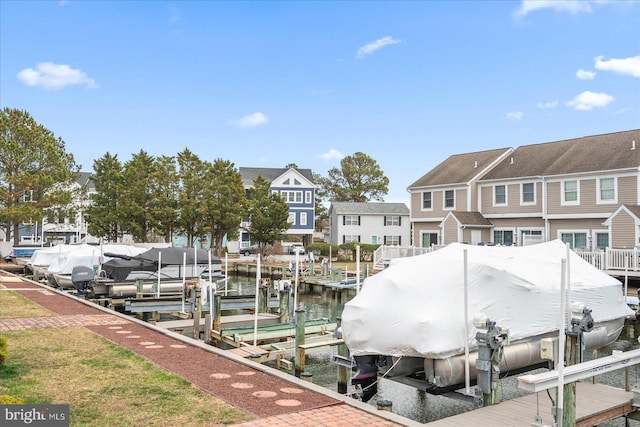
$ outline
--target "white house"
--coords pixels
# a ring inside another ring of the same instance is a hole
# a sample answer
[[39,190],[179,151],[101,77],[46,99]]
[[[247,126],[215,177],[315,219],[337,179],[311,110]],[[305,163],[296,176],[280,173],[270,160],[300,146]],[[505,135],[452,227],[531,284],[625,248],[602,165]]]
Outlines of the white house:
[[355,242],[370,244],[399,245],[407,246],[411,244],[410,212],[408,207],[403,203],[368,202],[364,203],[344,202],[333,202],[329,209],[330,230],[329,235],[329,243],[336,244]]

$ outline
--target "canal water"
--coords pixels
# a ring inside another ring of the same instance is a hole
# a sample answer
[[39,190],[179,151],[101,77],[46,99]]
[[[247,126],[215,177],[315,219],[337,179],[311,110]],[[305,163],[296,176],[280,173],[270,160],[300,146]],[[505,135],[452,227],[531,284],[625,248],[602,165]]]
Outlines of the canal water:
[[[473,404],[446,397],[428,394],[417,389],[388,379],[380,378],[378,384],[378,393],[368,403],[375,407],[378,400],[386,400],[391,402],[394,413],[418,422],[426,423],[475,409]],[[336,293],[317,285],[313,290],[298,291],[298,307],[305,310],[306,319],[328,318],[334,322],[340,317],[345,303],[356,295],[352,290],[346,298],[340,292]],[[305,370],[313,375],[313,383],[337,392],[337,366],[332,361],[333,356],[337,353],[337,349],[333,347],[307,355]],[[614,350],[627,351],[639,348],[640,323],[633,320],[627,320],[619,339],[611,345],[598,350],[597,357],[610,356]],[[228,287],[230,294],[253,294],[255,290],[255,278],[236,276],[231,278]],[[528,394],[517,387],[517,375],[501,379],[503,401]],[[620,388],[625,387],[625,370],[618,370],[598,376],[598,382]],[[631,388],[640,388],[640,364],[630,368],[630,380]],[[599,425],[609,427],[625,427],[625,419],[616,419]],[[551,425],[554,421],[550,413],[539,413],[545,424]],[[531,414],[531,420],[523,420],[524,425],[531,425],[536,414]],[[547,392],[541,392],[538,399],[548,399]],[[630,426],[640,427],[640,422],[630,421]],[[593,359],[593,354],[587,351],[586,359]],[[349,384],[348,394],[354,392]],[[292,360],[294,352],[286,357]]]

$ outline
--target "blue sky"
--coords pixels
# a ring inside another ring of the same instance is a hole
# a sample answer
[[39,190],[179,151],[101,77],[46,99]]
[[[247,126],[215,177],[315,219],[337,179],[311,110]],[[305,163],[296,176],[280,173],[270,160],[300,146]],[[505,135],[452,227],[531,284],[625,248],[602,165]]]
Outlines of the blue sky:
[[291,162],[325,176],[343,157],[361,151],[375,159],[391,181],[386,201],[408,203],[407,186],[452,154],[517,146],[640,128],[640,1],[250,1],[47,1],[43,2],[2,0],[0,4],[0,107],[25,109],[39,122],[63,139],[83,171],[92,171],[93,161],[109,151],[125,161],[142,148],[152,155],[175,155],[186,147],[207,161],[221,158],[246,167],[282,167]]

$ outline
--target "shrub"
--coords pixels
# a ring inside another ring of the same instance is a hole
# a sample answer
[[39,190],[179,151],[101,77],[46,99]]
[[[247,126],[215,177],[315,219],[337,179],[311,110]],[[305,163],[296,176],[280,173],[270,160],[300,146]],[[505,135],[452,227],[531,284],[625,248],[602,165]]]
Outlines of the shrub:
[[19,404],[24,404],[25,402],[23,399],[17,398],[7,395],[0,395],[0,404],[7,405],[14,404],[18,405]]
[[5,364],[8,357],[7,340],[4,336],[0,336],[0,365],[1,365]]
[[331,253],[332,257],[337,257],[339,250],[339,246],[327,243],[312,243],[307,246],[307,251],[312,252],[317,255],[322,256],[328,257],[331,247]]

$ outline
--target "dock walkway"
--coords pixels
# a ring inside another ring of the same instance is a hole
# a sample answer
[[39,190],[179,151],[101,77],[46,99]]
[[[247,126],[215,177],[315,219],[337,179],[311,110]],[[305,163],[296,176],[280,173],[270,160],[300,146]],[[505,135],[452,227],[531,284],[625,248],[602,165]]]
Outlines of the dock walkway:
[[[538,394],[533,394],[510,400],[495,405],[479,408],[472,411],[436,421],[426,424],[430,427],[465,426],[469,425],[486,426],[530,426],[534,421],[534,415],[539,414],[542,418],[544,425],[553,425],[553,418],[551,414],[551,403],[545,391]],[[633,393],[617,388],[601,384],[595,384],[584,382],[578,382],[576,393],[576,427],[594,426],[611,419],[623,416],[636,410],[633,406]]]

